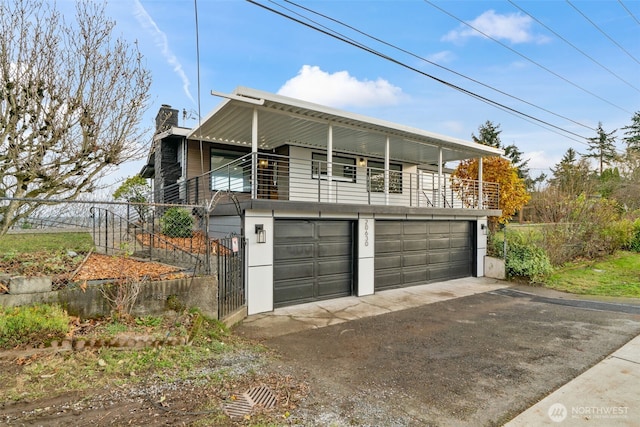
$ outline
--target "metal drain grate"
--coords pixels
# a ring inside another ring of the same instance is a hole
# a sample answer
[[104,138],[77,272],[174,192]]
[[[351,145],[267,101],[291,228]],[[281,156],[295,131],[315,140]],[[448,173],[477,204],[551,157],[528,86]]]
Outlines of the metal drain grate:
[[254,406],[260,405],[266,409],[270,409],[274,407],[276,403],[276,398],[272,391],[267,386],[258,386],[260,387],[255,387],[246,392],[241,394],[235,401],[225,404],[223,409],[231,418],[244,416],[250,414]]

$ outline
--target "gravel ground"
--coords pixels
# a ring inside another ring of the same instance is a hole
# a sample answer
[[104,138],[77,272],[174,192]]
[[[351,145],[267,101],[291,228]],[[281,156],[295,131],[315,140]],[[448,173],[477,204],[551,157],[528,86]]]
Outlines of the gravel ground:
[[280,366],[308,377],[310,393],[296,414],[299,424],[309,426],[391,425],[396,426],[462,426],[501,425],[602,359],[640,333],[640,315],[555,305],[550,298],[540,303],[537,298],[515,297],[498,291],[443,302],[265,340],[264,344],[281,354]]

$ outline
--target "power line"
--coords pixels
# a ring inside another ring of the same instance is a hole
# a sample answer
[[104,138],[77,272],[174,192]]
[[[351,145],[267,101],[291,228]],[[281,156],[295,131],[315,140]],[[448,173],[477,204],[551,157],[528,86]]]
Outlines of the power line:
[[508,0],[512,5],[533,19],[539,24],[573,48],[611,74],[621,81],[637,91],[640,92],[640,89],[621,77],[613,71],[598,61],[576,46],[568,40],[545,24],[511,0]]
[[[346,43],[415,72],[427,77],[458,91],[475,98],[487,104],[503,110],[522,118],[527,118],[534,121],[568,134],[584,140],[588,138],[523,112],[490,99],[434,76],[391,57],[361,43],[353,41],[332,30],[323,29],[289,15],[253,0],[246,0],[250,3],[295,22],[338,40]],[[277,4],[271,0],[271,3]],[[312,22],[309,18],[305,18]]]
[[573,4],[570,0],[566,0],[567,3],[590,23],[600,32],[613,43],[625,53],[634,61],[640,65],[640,61],[637,59],[630,53],[621,45],[611,37],[594,22],[589,18]]
[[575,87],[626,113],[631,114],[631,112],[598,95],[575,83],[530,58],[482,31],[438,6],[429,0],[423,0],[423,1],[454,19],[502,46],[507,49],[526,60],[555,76]]
[[[407,50],[369,34],[339,20],[318,12],[289,0],[283,0],[286,2],[304,10],[336,23],[376,41],[406,54],[463,78],[518,101],[555,116],[563,119],[590,130],[595,131],[596,129],[567,117],[513,95],[449,68],[436,63]],[[307,18],[290,9],[282,8],[302,17]],[[329,30],[334,31],[314,21],[309,20]]]
[[623,0],[618,0],[618,2],[625,11],[640,25],[640,21],[626,6],[622,1]]

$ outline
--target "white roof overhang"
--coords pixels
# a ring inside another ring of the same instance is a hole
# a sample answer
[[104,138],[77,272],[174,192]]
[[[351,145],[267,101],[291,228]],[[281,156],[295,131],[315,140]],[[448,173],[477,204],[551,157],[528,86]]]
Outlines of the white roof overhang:
[[333,151],[371,157],[384,158],[386,141],[389,137],[390,159],[407,163],[430,165],[437,164],[441,147],[444,162],[480,157],[503,155],[503,150],[472,142],[441,135],[410,127],[291,98],[243,87],[239,87],[216,107],[187,137],[191,139],[252,147],[252,124],[254,108],[258,111],[258,149],[270,150],[283,145],[294,145],[327,150],[329,124],[332,128]]

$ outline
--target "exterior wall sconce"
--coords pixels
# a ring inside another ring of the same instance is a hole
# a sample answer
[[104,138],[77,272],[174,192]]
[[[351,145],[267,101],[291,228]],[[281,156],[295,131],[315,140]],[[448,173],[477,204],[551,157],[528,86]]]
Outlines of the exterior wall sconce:
[[483,235],[487,235],[488,233],[488,228],[486,224],[481,224],[481,230]]
[[364,167],[366,164],[366,162],[364,158],[360,158],[359,161],[359,166]]
[[255,232],[257,236],[257,243],[266,243],[266,231],[264,228],[263,224],[256,224],[255,227]]
[[269,166],[268,165],[268,160],[266,159],[260,159],[259,161],[259,165],[263,167]]

